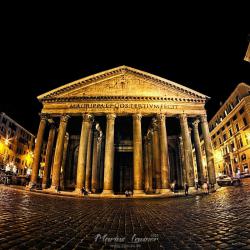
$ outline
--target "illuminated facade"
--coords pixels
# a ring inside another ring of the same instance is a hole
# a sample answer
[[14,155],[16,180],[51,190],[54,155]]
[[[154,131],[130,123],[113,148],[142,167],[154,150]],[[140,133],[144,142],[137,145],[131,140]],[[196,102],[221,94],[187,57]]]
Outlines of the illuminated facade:
[[235,89],[218,111],[209,122],[209,126],[214,150],[215,165],[216,175],[223,173],[234,176],[238,171],[245,172],[250,172],[250,86],[245,83],[240,83]]
[[[157,193],[169,192],[170,182],[175,180],[180,187],[186,181],[190,187],[194,187],[194,174],[191,138],[189,128],[192,122],[196,148],[200,149],[200,142],[198,128],[202,129],[207,159],[207,173],[202,169],[201,160],[201,154],[198,154],[198,174],[201,181],[207,178],[211,184],[215,184],[214,162],[205,105],[209,97],[172,81],[126,66],[122,66],[74,81],[37,97],[43,106],[41,113],[34,155],[31,180],[29,187],[37,185],[43,141],[47,128],[48,136],[43,172],[42,187],[51,191],[55,191],[59,188],[70,187],[80,194],[83,187],[91,192],[106,195],[122,192],[126,189],[133,190],[134,194]],[[177,134],[169,136],[166,124],[174,120],[179,130]],[[78,128],[78,134],[70,134],[70,124],[77,120],[73,127]]]
[[1,168],[12,171],[20,175],[25,175],[31,169],[33,161],[33,152],[35,141],[35,136],[20,125],[4,113],[2,112],[0,115],[0,160]]

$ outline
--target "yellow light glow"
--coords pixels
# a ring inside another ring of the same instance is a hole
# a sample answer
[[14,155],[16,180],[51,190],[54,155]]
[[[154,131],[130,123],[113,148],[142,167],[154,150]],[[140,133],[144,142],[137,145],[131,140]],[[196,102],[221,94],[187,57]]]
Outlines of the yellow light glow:
[[30,165],[33,161],[33,156],[34,156],[32,151],[28,151],[30,152],[26,155],[26,162],[29,167]]
[[247,141],[248,139],[248,144],[250,144],[250,133],[247,133],[246,135]]
[[222,154],[220,150],[215,150],[214,154],[214,158],[216,162],[222,161],[223,159],[223,158]]

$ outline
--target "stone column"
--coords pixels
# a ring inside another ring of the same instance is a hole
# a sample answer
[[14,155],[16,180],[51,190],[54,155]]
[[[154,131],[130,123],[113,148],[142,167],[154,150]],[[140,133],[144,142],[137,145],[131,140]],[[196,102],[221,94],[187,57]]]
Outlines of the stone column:
[[187,115],[185,114],[181,114],[180,117],[180,122],[182,137],[183,142],[184,158],[185,177],[185,181],[188,183],[189,187],[194,187],[194,169],[192,157],[192,146],[191,141],[188,124],[187,119]]
[[42,183],[42,187],[43,189],[48,188],[50,180],[51,166],[52,162],[52,158],[53,148],[56,131],[56,127],[54,123],[52,123],[50,129],[49,133],[47,146],[46,151],[45,162],[44,169],[44,173]]
[[166,124],[165,120],[166,118],[164,114],[158,114],[157,117],[158,122],[159,126],[159,131],[160,151],[160,155],[161,175],[161,188],[160,192],[163,193],[168,192],[169,190],[169,175],[168,152],[167,135],[166,128]]
[[149,187],[148,192],[152,192],[153,190],[153,169],[152,152],[152,134],[151,130],[150,130],[147,136],[148,136],[147,150],[148,154],[148,171]]
[[89,114],[83,114],[83,118],[81,132],[79,150],[78,157],[77,170],[77,174],[75,192],[79,193],[77,194],[82,194],[82,189],[84,185],[85,175],[85,171],[87,154],[88,138],[89,134],[89,130],[91,127],[93,119],[93,116]]
[[185,167],[185,163],[184,163],[185,161],[183,142],[182,136],[180,136],[179,135],[178,140],[179,149],[178,147],[179,158],[180,156],[179,160],[179,164],[180,166],[178,174],[177,182],[178,186],[182,186],[183,187],[186,180],[186,174]]
[[158,124],[156,119],[154,118],[152,123],[153,129],[153,163],[155,175],[156,183],[156,193],[159,193],[161,188],[161,171],[160,154],[160,149],[159,138],[159,134],[158,130],[159,130]]
[[212,144],[207,120],[207,116],[204,114],[205,115],[201,115],[201,124],[202,132],[204,140],[204,144],[205,148],[207,163],[207,168],[209,180],[209,183],[213,185],[216,183],[215,168],[214,164],[214,160]]
[[62,161],[63,155],[64,142],[66,133],[67,121],[68,123],[69,116],[67,115],[63,115],[60,119],[60,123],[59,128],[56,145],[54,157],[53,167],[52,180],[51,190],[55,191],[59,188],[60,184],[60,174]]
[[86,167],[86,172],[85,189],[88,191],[90,191],[91,187],[91,174],[92,168],[91,170],[92,159],[91,161],[92,157],[92,133],[93,135],[92,129],[92,125],[91,128],[89,130],[88,139],[89,137],[88,141],[87,150]]
[[194,143],[196,159],[197,166],[197,170],[198,180],[200,184],[203,184],[204,180],[204,169],[202,159],[202,154],[200,142],[199,129],[198,131],[199,120],[197,119],[192,123],[193,127]]
[[145,192],[148,192],[149,190],[149,161],[148,146],[148,142],[149,144],[148,139],[146,135],[144,138],[144,160],[145,178],[144,185],[145,185],[144,189],[145,187]]
[[69,135],[70,134],[66,133],[64,141],[63,151],[63,155],[61,167],[61,171],[60,186],[63,191],[65,188],[65,178],[66,176],[65,174],[66,170],[65,172],[66,163],[67,155],[68,145],[69,139]]
[[133,182],[134,194],[139,194],[143,193],[143,185],[142,181],[143,169],[142,162],[143,164],[142,155],[142,144],[141,125],[141,114],[134,114],[133,117]]
[[101,138],[100,147],[100,158],[99,165],[100,163],[99,172],[100,172],[99,177],[100,189],[103,189],[103,185],[104,173],[104,151],[105,153],[104,149],[105,145],[104,137],[103,133],[100,134],[102,134]]
[[33,161],[31,178],[29,185],[29,188],[37,184],[37,180],[40,164],[40,156],[42,147],[44,132],[45,130],[47,117],[46,114],[41,114],[40,117],[40,122],[37,135],[35,147],[34,154],[34,159]]
[[96,193],[99,188],[98,173],[98,153],[99,149],[97,148],[101,145],[100,144],[98,145],[99,132],[97,131],[95,131],[94,134],[93,151],[92,167],[92,171],[91,188],[92,192]]
[[114,168],[113,170],[114,158],[114,131],[115,119],[116,115],[114,114],[109,114],[108,113],[107,118],[106,134],[105,149],[104,170],[104,183],[103,190],[102,194],[113,194],[113,176]]

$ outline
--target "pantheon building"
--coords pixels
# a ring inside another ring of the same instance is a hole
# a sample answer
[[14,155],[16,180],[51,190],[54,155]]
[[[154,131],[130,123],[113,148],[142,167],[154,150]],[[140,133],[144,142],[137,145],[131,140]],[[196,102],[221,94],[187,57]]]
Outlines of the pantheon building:
[[[40,158],[43,141],[47,141],[45,162],[43,167],[42,188],[52,191],[66,190],[80,194],[84,188],[92,193],[107,195],[124,194],[125,190],[131,190],[135,194],[161,194],[169,191],[171,182],[175,181],[180,189],[186,181],[191,188],[195,183],[196,177],[201,184],[205,180],[212,184],[216,182],[215,176],[213,152],[207,119],[205,105],[209,97],[196,91],[161,77],[140,70],[125,66],[121,66],[83,78],[57,88],[39,96],[38,99],[43,105],[40,115],[40,121],[35,148],[30,187],[37,184],[40,165]],[[202,159],[200,140],[200,134],[204,140],[206,156],[206,165]],[[197,171],[194,171],[192,148],[195,148]]]

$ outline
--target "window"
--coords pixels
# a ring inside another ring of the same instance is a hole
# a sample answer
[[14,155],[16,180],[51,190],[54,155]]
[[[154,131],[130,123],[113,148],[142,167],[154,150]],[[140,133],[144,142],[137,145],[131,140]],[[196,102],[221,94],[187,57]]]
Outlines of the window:
[[246,144],[250,144],[250,140],[249,142],[250,136],[247,134],[245,134]]
[[241,159],[241,161],[245,161],[246,159],[246,154],[242,154]]
[[232,103],[230,103],[230,110],[234,110],[232,109],[234,108]]
[[234,142],[231,142],[230,146],[231,150],[231,152],[234,152],[235,150]]
[[217,132],[217,135],[221,134],[220,133],[219,129]]
[[225,134],[223,134],[223,140],[226,141],[227,139],[227,135]]
[[240,101],[240,97],[238,96],[236,96],[236,103],[239,103]]
[[233,134],[232,132],[232,128],[231,129],[230,127],[229,132],[231,138]]
[[247,126],[247,121],[245,117],[243,117],[243,122],[244,126]]
[[239,127],[238,122],[235,126],[236,128],[237,133],[239,131]]
[[5,118],[3,118],[2,121],[2,123],[6,124],[7,123],[7,119]]
[[222,128],[222,131],[226,130],[225,129],[224,125]]
[[226,124],[226,126],[230,126],[230,122],[229,120]]
[[239,111],[240,114],[244,113],[245,109],[244,111],[244,107],[242,107]]
[[219,144],[223,143],[222,142],[220,137],[219,140]]
[[243,142],[241,137],[239,137],[238,141],[237,139],[238,148],[244,147],[243,146]]
[[234,115],[233,118],[234,122],[237,118],[237,115]]

